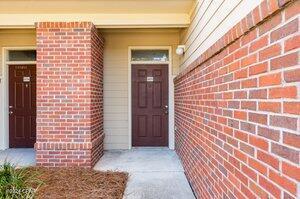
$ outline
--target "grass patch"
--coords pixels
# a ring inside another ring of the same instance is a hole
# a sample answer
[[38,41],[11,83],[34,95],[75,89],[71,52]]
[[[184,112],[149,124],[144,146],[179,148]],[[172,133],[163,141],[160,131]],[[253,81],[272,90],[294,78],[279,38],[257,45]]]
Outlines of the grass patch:
[[5,162],[4,164],[0,166],[0,198],[5,199],[30,199],[34,197],[35,189],[32,188],[31,185],[34,185],[35,188],[38,189],[42,183],[37,177],[37,174],[33,172],[29,173],[25,170],[20,169],[16,169],[14,166],[9,163]]
[[35,198],[39,199],[68,198],[76,198],[80,199],[91,198],[96,199],[100,198],[111,199],[122,199],[124,194],[128,178],[128,174],[123,172],[103,172],[90,169],[76,168],[55,168],[31,167],[20,169],[15,169],[15,167],[6,163],[0,167],[0,188],[1,192],[0,198],[9,199],[28,199]]

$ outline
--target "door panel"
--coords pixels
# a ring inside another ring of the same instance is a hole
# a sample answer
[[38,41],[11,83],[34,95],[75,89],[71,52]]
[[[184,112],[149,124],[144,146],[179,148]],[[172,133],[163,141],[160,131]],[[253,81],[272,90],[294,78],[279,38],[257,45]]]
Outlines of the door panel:
[[138,102],[139,108],[146,108],[147,104],[147,83],[145,82],[138,82]]
[[141,137],[146,137],[147,135],[147,116],[143,115],[137,116],[138,118],[138,136]]
[[162,137],[162,125],[163,117],[162,119],[161,115],[153,115],[153,136],[156,137]]
[[9,148],[33,148],[36,140],[36,67],[33,65],[10,65],[9,68]]
[[168,65],[132,65],[132,142],[133,146],[168,146],[168,111],[166,106],[168,105]]
[[161,108],[162,106],[162,82],[153,82],[153,87],[152,91],[153,95],[152,102],[152,107],[157,108]]

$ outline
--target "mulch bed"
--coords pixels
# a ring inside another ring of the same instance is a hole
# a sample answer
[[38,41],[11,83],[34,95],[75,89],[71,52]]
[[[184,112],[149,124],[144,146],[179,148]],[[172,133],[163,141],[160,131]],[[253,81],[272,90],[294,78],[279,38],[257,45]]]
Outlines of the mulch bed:
[[[37,176],[36,178],[42,181],[42,185],[38,188],[36,193],[35,198],[40,199],[48,199],[71,198],[81,199],[90,198],[97,199],[101,198],[110,199],[121,199],[123,196],[128,178],[128,174],[121,172],[106,172],[96,171],[91,169],[73,168],[50,168],[34,167],[30,167],[25,169],[30,173]],[[32,184],[31,186],[35,188],[36,185]]]

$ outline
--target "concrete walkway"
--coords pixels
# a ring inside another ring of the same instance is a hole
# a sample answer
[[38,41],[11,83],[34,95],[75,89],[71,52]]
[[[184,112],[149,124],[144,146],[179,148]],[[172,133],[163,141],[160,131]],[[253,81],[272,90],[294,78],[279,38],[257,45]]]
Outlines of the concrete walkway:
[[0,150],[0,164],[3,164],[5,161],[10,163],[18,167],[21,167],[34,166],[36,162],[35,159],[35,153],[34,149],[30,148],[31,149],[12,149]]
[[129,181],[126,189],[124,198],[127,199],[193,199],[195,198],[189,185],[178,157],[174,151],[167,149],[159,149],[152,148],[148,149],[119,150],[113,151],[105,151],[104,155],[99,162],[95,165],[94,169],[105,171],[109,170],[114,171],[125,171],[129,173]]

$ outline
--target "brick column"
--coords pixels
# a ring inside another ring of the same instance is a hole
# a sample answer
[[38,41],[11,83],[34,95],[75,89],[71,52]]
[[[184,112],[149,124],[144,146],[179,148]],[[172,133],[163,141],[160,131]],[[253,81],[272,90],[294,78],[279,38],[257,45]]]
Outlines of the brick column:
[[36,158],[38,166],[71,166],[92,167],[99,159],[103,152],[103,62],[103,44],[104,40],[92,23],[84,22],[40,22],[36,24],[37,40],[37,142],[35,146],[37,153]]

